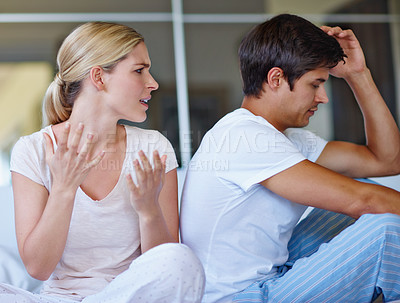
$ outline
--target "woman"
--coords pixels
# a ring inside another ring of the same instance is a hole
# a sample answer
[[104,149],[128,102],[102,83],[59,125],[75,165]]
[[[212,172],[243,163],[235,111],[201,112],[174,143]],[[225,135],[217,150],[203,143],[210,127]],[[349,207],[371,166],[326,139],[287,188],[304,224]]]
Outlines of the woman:
[[178,244],[178,221],[176,159],[170,142],[158,132],[118,124],[120,118],[142,123],[145,119],[151,92],[159,87],[149,72],[150,59],[142,36],[128,26],[101,22],[89,22],[75,29],[64,41],[57,56],[58,72],[48,89],[44,102],[44,109],[49,125],[39,132],[20,139],[14,147],[11,163],[16,219],[16,229],[19,252],[28,272],[36,279],[46,280],[40,294],[33,294],[5,285],[0,286],[0,301],[5,303],[7,298],[15,302],[16,298],[30,302],[196,302],[201,300],[204,285],[204,275],[199,261],[186,246]]

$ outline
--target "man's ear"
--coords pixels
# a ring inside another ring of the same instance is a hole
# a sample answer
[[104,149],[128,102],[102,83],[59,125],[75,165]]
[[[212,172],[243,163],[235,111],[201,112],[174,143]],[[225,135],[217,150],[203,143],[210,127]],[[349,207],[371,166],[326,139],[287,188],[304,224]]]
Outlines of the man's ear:
[[99,66],[95,66],[91,68],[90,73],[90,79],[93,85],[99,90],[103,90],[104,88],[104,70]]
[[269,86],[272,90],[274,90],[278,88],[282,85],[284,79],[284,74],[282,69],[278,67],[272,67],[274,68],[270,69],[267,75],[267,82]]

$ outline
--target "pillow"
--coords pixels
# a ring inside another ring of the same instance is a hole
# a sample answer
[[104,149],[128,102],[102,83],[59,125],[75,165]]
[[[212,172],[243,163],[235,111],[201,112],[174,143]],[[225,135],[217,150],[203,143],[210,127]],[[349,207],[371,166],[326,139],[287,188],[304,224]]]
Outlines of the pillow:
[[9,184],[9,186],[0,186],[0,233],[1,245],[6,247],[13,251],[18,251],[16,241],[14,221],[14,208],[13,201],[12,188]]
[[42,282],[31,277],[28,274],[19,255],[18,250],[15,233],[14,216],[14,210],[12,190],[12,186],[0,186],[0,266],[0,282],[10,284],[24,289],[30,291],[35,292],[39,289]]

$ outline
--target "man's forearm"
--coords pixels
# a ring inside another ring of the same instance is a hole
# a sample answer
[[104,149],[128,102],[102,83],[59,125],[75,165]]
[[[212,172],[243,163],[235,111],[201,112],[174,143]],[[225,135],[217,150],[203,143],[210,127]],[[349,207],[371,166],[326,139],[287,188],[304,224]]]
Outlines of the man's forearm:
[[392,115],[375,84],[368,68],[364,72],[353,75],[346,80],[353,92],[356,98],[364,118],[365,131],[367,142],[367,146],[379,161],[397,171],[400,171],[400,136],[399,129]]

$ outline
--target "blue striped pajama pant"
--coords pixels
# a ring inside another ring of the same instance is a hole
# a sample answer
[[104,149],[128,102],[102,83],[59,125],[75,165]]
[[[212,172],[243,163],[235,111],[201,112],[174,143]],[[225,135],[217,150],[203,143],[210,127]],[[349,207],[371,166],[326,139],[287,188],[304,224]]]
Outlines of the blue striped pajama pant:
[[276,303],[313,302],[336,302],[371,302],[381,293],[385,302],[400,300],[400,216],[389,214],[367,214],[360,217],[357,221],[347,216],[315,208],[306,218],[297,225],[288,246],[289,250],[288,262],[279,268],[277,276],[264,281],[257,281],[235,296],[234,302],[272,302]]

